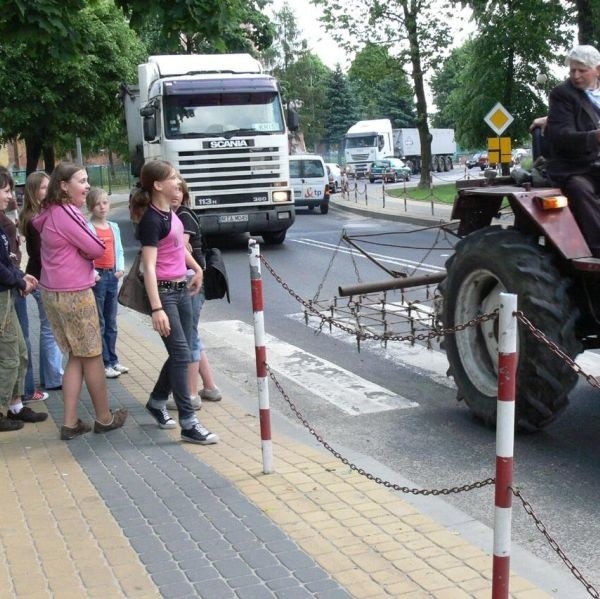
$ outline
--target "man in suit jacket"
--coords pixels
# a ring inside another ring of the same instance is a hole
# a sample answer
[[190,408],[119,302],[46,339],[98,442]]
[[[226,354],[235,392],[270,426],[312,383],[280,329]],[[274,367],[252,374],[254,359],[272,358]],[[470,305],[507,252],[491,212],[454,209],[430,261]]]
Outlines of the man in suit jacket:
[[572,49],[566,61],[569,71],[569,79],[552,90],[549,99],[549,112],[546,134],[551,149],[547,167],[550,178],[561,187],[569,199],[570,207],[594,256],[600,258],[600,88],[599,84],[600,70],[600,53],[594,46],[582,45]]

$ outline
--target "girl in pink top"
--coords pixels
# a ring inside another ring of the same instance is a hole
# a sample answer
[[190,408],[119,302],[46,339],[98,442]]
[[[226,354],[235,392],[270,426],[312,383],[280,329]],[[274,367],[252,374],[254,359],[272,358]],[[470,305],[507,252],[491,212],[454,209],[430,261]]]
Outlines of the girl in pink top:
[[[195,415],[187,376],[188,366],[192,361],[191,348],[194,336],[191,299],[191,294],[197,294],[202,284],[203,271],[185,245],[183,226],[179,218],[171,208],[171,199],[179,187],[179,174],[169,162],[161,160],[153,160],[143,165],[140,175],[140,188],[131,199],[131,214],[139,218],[137,225],[137,234],[142,246],[141,250],[145,286],[152,309],[152,326],[161,336],[168,353],[168,357],[161,370],[146,407],[160,428],[167,429],[176,428],[176,423],[165,408],[168,396],[172,392],[177,407],[182,441],[205,445],[218,442],[218,436],[204,428]],[[189,268],[194,272],[188,284],[186,274]]]
[[64,423],[61,429],[61,439],[69,440],[90,431],[92,426],[77,417],[77,407],[84,379],[96,413],[94,433],[103,433],[123,426],[128,410],[120,409],[113,411],[109,409],[103,360],[99,319],[92,287],[95,283],[93,259],[103,255],[104,245],[90,230],[80,210],[84,204],[90,187],[86,171],[79,165],[61,162],[52,173],[41,213],[33,219],[33,226],[40,232],[42,268],[40,284],[42,288],[42,297],[49,321],[58,345],[68,356],[63,378]]

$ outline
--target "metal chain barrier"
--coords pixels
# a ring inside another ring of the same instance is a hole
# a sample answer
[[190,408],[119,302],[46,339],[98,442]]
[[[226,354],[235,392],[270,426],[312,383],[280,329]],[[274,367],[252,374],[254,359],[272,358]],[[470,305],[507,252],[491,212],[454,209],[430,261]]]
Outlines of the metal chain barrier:
[[479,489],[495,483],[495,478],[490,478],[461,486],[439,489],[419,489],[402,486],[380,478],[368,472],[351,462],[331,446],[310,424],[304,417],[297,407],[291,400],[274,374],[269,365],[265,361],[264,365],[268,372],[270,378],[292,411],[302,424],[319,443],[337,459],[354,471],[372,481],[385,487],[402,493],[427,496],[431,496],[447,495]]
[[325,324],[335,327],[361,340],[370,339],[387,343],[390,341],[404,341],[414,343],[417,341],[429,341],[433,339],[438,339],[442,336],[465,330],[467,328],[476,326],[484,322],[497,319],[498,313],[498,308],[491,312],[480,315],[462,324],[455,325],[455,327],[446,327],[434,328],[428,333],[424,333],[401,335],[382,334],[368,333],[345,325],[337,321],[332,317],[323,314],[309,302],[304,299],[284,282],[281,277],[276,272],[262,254],[260,259],[270,273],[281,286],[286,291],[309,312],[318,317],[321,321],[320,327],[322,328]]
[[537,340],[546,345],[551,352],[561,359],[579,375],[586,379],[589,384],[595,388],[600,389],[600,381],[592,375],[587,373],[568,355],[553,341],[547,338],[547,336],[533,325],[529,319],[524,315],[522,311],[518,310],[516,313],[516,317]]
[[556,541],[552,538],[543,522],[535,513],[530,503],[524,498],[519,489],[511,487],[509,487],[513,495],[520,500],[527,514],[530,515],[539,531],[543,534],[551,547],[565,564],[576,579],[583,584],[589,594],[596,599],[600,598],[600,593],[591,583],[586,580],[579,570],[571,561]]

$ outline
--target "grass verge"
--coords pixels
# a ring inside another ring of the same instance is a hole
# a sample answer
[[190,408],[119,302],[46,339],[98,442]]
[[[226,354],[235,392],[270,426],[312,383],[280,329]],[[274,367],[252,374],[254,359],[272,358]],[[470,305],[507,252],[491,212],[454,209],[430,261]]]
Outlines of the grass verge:
[[446,204],[453,204],[456,194],[456,187],[454,183],[437,185],[430,189],[410,188],[405,190],[400,188],[394,189],[386,189],[386,194],[398,198],[404,198],[405,196],[410,199],[422,201],[433,201]]

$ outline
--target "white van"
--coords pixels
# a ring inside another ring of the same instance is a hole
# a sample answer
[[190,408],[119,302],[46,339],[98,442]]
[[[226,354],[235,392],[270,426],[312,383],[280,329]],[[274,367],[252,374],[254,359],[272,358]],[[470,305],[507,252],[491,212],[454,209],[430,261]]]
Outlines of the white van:
[[313,210],[315,206],[319,206],[322,214],[327,214],[329,207],[329,199],[330,195],[329,186],[329,180],[324,161],[321,156],[310,154],[296,154],[289,157],[290,184],[294,192],[294,196],[295,206],[307,206],[309,210]]

